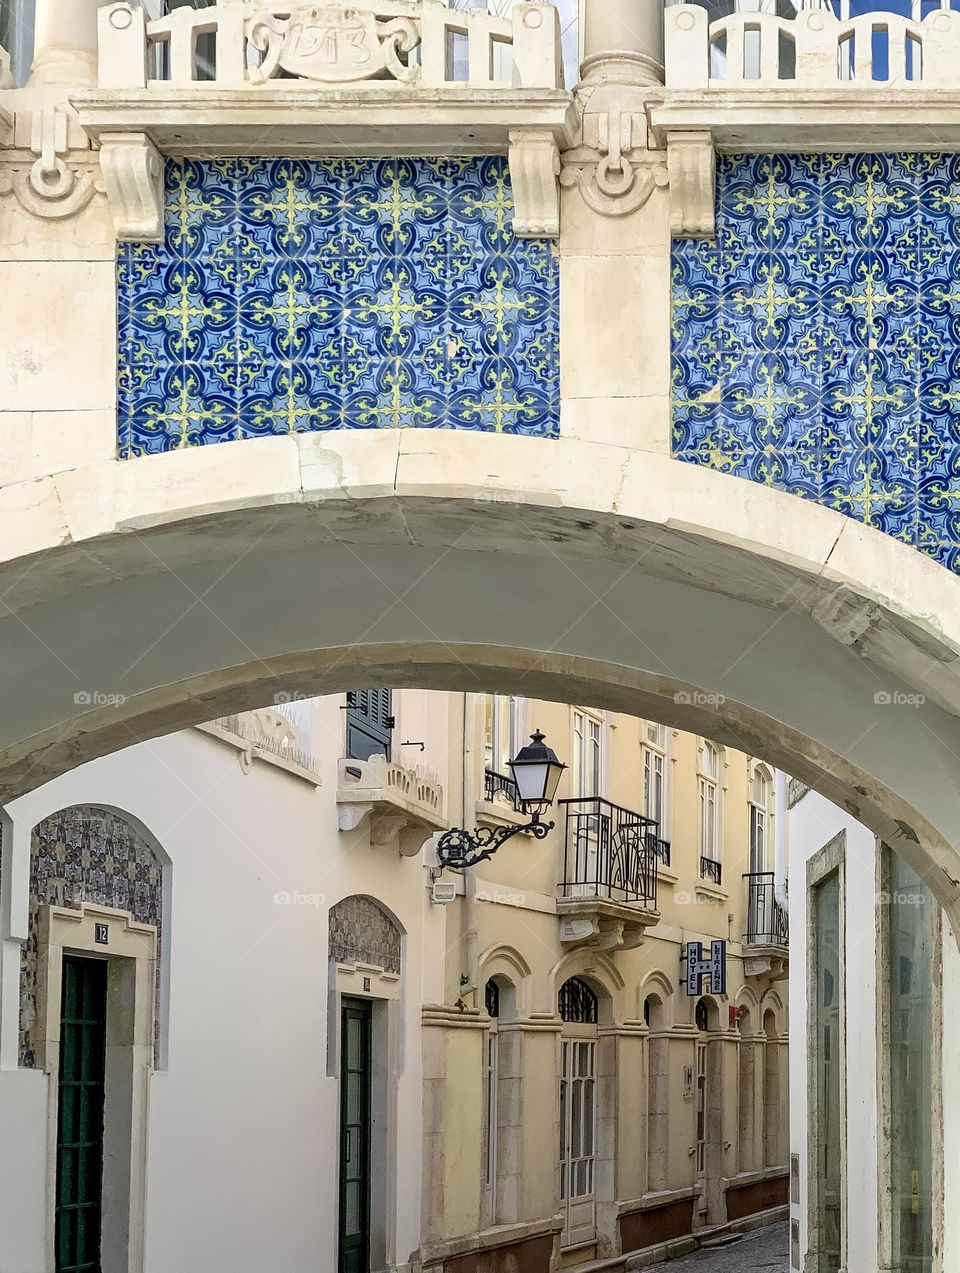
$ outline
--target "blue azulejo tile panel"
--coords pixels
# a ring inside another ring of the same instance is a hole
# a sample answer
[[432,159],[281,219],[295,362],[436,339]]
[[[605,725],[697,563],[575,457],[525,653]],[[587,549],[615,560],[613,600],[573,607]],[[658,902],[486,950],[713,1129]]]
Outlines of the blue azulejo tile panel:
[[673,446],[677,457],[791,491],[881,529],[960,572],[960,156],[937,154],[723,156],[718,167],[718,233],[714,241],[684,241],[674,245],[673,332]]
[[547,241],[519,241],[512,231],[512,193],[504,159],[171,161],[166,171],[166,240],[164,246],[128,245],[119,257],[119,451],[126,457],[237,439],[337,428],[438,427],[553,437],[559,432],[559,282],[557,261]]

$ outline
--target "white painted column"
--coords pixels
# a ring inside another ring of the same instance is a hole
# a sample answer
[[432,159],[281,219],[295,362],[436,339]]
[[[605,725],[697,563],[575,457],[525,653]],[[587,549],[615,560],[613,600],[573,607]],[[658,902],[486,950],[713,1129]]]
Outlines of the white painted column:
[[56,85],[79,86],[95,85],[97,80],[97,11],[100,0],[36,0],[34,57],[30,80],[31,85]]
[[584,0],[583,17],[584,22],[582,80],[588,82],[621,82],[639,85],[663,84],[663,33],[664,25],[663,0]]

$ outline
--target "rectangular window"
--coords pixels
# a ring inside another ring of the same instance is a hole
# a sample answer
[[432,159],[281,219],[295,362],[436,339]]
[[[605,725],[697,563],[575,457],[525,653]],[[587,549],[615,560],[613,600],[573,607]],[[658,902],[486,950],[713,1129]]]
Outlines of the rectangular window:
[[814,1034],[815,1106],[810,1126],[816,1128],[816,1224],[818,1256],[815,1273],[839,1273],[843,1260],[844,1196],[843,1166],[844,1158],[844,1123],[841,1042],[843,1026],[841,994],[842,974],[840,873],[835,870],[814,886],[812,892],[815,978],[811,991],[814,1001],[811,1006]]
[[644,815],[660,825],[662,835],[665,818],[665,755],[648,747],[644,751]]
[[510,775],[509,763],[526,742],[525,731],[525,701],[522,696],[487,695],[485,703],[485,721],[484,744],[485,765],[486,771],[506,776]]
[[934,1017],[932,991],[935,971],[935,927],[938,907],[926,886],[898,855],[888,851],[889,889],[886,896],[889,945],[885,987],[890,1035],[889,1121],[892,1270],[896,1273],[931,1273],[933,1266],[934,1159],[932,1141],[934,1047]]
[[717,834],[718,810],[717,785],[711,780],[701,776],[699,783],[700,805],[700,834],[701,856],[713,862],[718,861],[718,838]]
[[576,798],[588,798],[600,796],[602,792],[603,745],[602,720],[578,709],[573,715],[573,793]]

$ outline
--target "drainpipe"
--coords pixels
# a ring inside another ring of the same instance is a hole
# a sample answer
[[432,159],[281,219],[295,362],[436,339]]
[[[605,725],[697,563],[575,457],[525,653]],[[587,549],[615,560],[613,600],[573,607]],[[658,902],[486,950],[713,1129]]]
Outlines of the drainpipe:
[[34,57],[29,84],[33,86],[53,85],[75,87],[95,86],[98,78],[97,57],[98,40],[97,27],[98,0],[36,0]]
[[789,780],[786,774],[777,770],[775,776],[775,862],[774,895],[776,901],[784,910],[788,912],[787,883],[788,845],[788,794]]
[[661,0],[583,0],[583,60],[581,74],[583,85],[591,85],[614,82],[641,86],[662,84],[664,80],[663,51],[664,6]]
[[[465,1000],[472,994],[474,998],[473,1007],[479,1006],[478,992],[479,966],[477,920],[476,877],[474,869],[464,869],[463,932],[466,983],[461,982],[460,997]],[[463,736],[462,759],[462,826],[469,829],[475,825],[476,818],[474,780],[476,706],[476,695],[464,692],[462,696],[462,714]]]

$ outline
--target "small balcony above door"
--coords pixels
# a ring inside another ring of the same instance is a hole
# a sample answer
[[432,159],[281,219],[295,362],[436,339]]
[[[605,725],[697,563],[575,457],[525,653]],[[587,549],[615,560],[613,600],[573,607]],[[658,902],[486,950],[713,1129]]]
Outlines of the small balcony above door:
[[747,930],[744,936],[744,972],[746,977],[769,981],[779,980],[787,975],[789,959],[789,927],[787,911],[776,899],[775,878],[774,872],[755,872],[744,875],[747,888]]
[[559,801],[564,814],[564,873],[557,904],[561,941],[568,946],[588,946],[603,950],[631,949],[641,944],[646,929],[660,921],[657,906],[657,867],[668,847],[659,835],[659,825],[651,819],[598,797],[587,797]]

